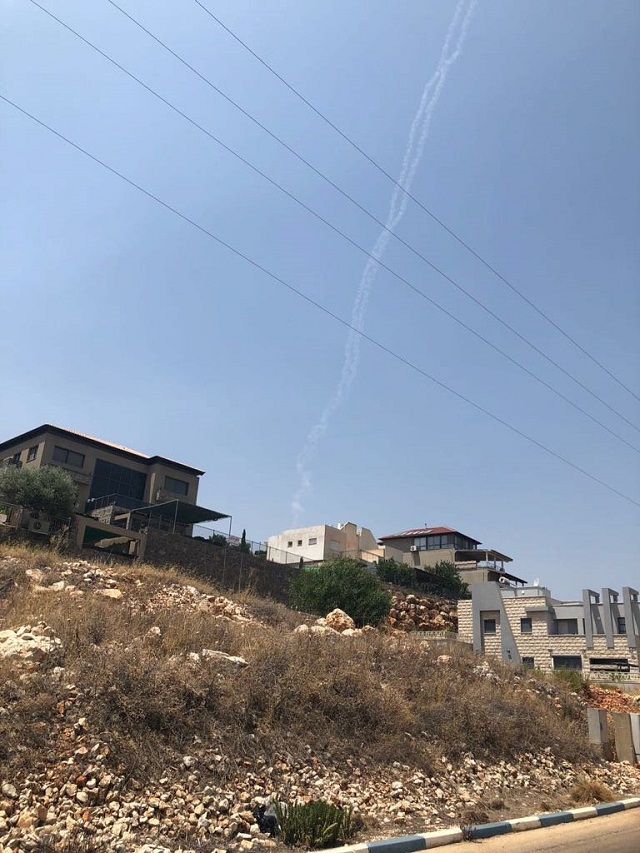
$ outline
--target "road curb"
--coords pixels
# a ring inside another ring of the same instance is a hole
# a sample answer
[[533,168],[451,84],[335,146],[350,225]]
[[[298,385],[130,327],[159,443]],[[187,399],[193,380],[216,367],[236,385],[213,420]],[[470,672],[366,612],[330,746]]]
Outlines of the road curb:
[[415,853],[415,851],[428,850],[465,840],[478,840],[505,834],[561,824],[611,814],[640,806],[640,796],[617,801],[552,813],[539,814],[510,820],[462,828],[458,827],[421,834],[391,838],[382,841],[364,842],[332,849],[326,853]]

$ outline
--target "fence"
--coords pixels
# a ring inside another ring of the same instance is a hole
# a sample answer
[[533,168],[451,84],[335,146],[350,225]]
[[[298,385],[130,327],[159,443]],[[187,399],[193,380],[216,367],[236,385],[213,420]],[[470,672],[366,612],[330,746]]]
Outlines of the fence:
[[52,518],[44,513],[35,512],[19,505],[11,504],[0,500],[0,534],[7,537],[16,536],[22,536],[28,539],[37,540],[63,533],[68,534],[74,521],[70,518]]
[[209,542],[213,545],[249,554],[269,561],[286,565],[299,564],[302,559],[304,563],[304,557],[291,551],[276,549],[264,542],[257,542],[239,537],[202,525],[194,525],[192,529],[192,539]]

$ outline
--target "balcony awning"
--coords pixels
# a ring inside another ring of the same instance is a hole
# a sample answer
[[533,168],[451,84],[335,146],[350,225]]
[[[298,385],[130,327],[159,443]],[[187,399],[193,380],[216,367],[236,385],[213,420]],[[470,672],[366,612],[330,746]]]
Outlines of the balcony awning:
[[228,514],[223,513],[176,499],[162,503],[145,506],[135,510],[135,514],[141,514],[147,517],[160,517],[172,522],[189,525],[198,524],[208,521],[215,521],[225,518],[231,518]]
[[482,561],[491,562],[513,562],[512,558],[493,549],[471,549],[467,550],[456,550],[455,555],[456,562],[478,562]]

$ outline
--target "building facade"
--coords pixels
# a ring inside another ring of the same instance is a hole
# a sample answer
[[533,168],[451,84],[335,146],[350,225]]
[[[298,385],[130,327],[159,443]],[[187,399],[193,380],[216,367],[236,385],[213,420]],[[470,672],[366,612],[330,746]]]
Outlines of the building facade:
[[611,681],[640,685],[639,657],[640,649],[640,605],[637,590],[625,586],[621,593],[605,587],[599,592],[585,589],[580,601],[564,602],[554,599],[545,587],[507,587],[496,582],[474,584],[471,599],[458,602],[459,639],[471,643],[475,651],[506,661],[549,672],[560,669],[576,670],[593,680]]
[[465,582],[470,584],[495,580],[500,580],[509,584],[524,584],[523,580],[505,570],[505,564],[512,563],[512,558],[493,549],[480,547],[481,542],[449,527],[421,527],[407,530],[382,537],[379,541],[384,548],[384,554],[387,559],[394,559],[418,569],[427,571],[437,563],[443,561],[455,564]]
[[369,528],[359,527],[354,523],[348,522],[334,526],[326,524],[285,530],[267,538],[267,559],[279,562],[281,554],[292,551],[306,562],[321,562],[335,557],[346,556],[371,562],[376,562],[382,552]]
[[[27,469],[54,466],[67,471],[77,488],[76,516],[75,523],[78,546],[122,539],[129,553],[141,556],[144,529],[150,525],[163,529],[190,534],[193,524],[230,517],[197,505],[199,480],[203,470],[158,455],[150,456],[111,442],[49,424],[45,424],[0,443],[0,465],[11,465]],[[47,532],[46,523],[37,519],[41,532]],[[35,529],[28,518],[26,524]]]

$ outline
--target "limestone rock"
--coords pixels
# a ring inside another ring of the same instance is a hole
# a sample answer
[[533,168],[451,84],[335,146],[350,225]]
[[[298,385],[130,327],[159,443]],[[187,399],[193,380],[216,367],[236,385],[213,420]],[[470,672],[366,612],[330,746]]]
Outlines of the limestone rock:
[[337,608],[326,615],[325,625],[341,633],[348,629],[355,629],[355,623],[353,619],[341,609]]

